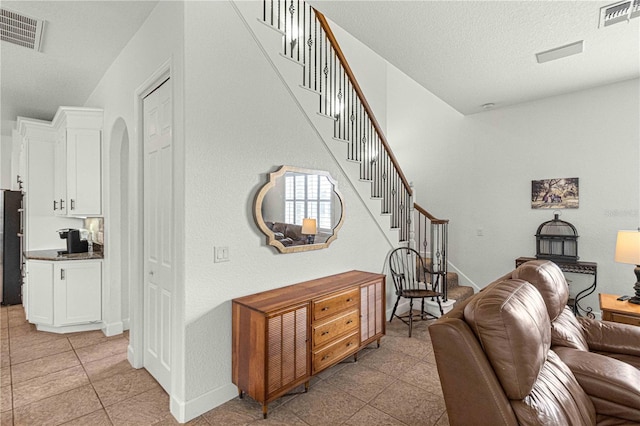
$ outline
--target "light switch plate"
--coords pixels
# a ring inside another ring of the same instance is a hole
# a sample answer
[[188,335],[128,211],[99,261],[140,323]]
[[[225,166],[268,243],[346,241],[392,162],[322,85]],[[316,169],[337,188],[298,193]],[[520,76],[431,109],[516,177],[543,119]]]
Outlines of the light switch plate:
[[221,247],[214,247],[214,263],[227,262],[229,261],[229,251],[228,247],[224,247],[220,246]]

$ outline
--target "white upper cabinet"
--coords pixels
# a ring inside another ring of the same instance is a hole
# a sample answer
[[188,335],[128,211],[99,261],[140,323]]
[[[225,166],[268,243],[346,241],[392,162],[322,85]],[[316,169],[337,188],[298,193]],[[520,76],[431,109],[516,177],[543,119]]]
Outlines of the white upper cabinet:
[[55,154],[55,198],[53,202],[54,213],[63,216],[102,216],[102,137],[103,111],[99,109],[60,107],[52,123],[58,132]]

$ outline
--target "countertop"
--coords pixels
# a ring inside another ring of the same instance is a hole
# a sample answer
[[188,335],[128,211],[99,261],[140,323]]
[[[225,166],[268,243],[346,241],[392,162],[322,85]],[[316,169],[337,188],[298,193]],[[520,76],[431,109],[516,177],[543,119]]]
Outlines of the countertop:
[[86,252],[84,253],[58,254],[59,249],[52,249],[50,250],[40,250],[28,251],[24,253],[24,258],[31,260],[60,261],[77,260],[85,260],[104,259],[103,251]]

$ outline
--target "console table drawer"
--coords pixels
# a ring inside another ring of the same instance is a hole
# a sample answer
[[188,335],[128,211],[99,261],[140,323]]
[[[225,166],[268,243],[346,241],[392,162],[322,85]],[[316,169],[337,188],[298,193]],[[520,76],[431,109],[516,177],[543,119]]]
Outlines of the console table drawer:
[[340,360],[357,351],[359,346],[358,333],[356,332],[350,334],[321,350],[313,353],[313,359],[312,363],[313,367],[313,375],[326,367]]
[[314,348],[318,348],[333,339],[343,334],[356,330],[358,326],[359,311],[355,309],[327,322],[313,326],[313,339],[312,339]]
[[627,315],[614,312],[610,312],[610,321],[638,326],[640,326],[640,317],[636,316]]
[[316,321],[352,307],[357,307],[359,300],[359,288],[354,288],[325,298],[314,300],[312,304],[313,320]]

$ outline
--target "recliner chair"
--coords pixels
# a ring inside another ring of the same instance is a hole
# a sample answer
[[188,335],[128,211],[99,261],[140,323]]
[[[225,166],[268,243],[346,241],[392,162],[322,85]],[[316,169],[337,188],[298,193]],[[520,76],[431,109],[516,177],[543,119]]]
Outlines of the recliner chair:
[[512,274],[512,278],[528,281],[539,291],[545,303],[552,329],[552,348],[559,346],[597,353],[620,360],[640,370],[640,327],[604,321],[599,321],[583,317],[576,317],[567,305],[569,290],[564,274],[555,263],[545,260],[533,260],[520,265]]
[[590,366],[594,372],[603,359],[618,366],[627,367],[591,377],[592,387],[600,391],[598,396],[604,402],[594,406],[594,395],[588,394],[569,368],[551,348],[551,325],[545,303],[539,292],[527,281],[506,278],[495,282],[432,324],[429,329],[450,423],[456,425],[611,425],[633,424],[640,422],[640,371],[619,361],[596,354],[571,349],[574,353],[590,355]]

